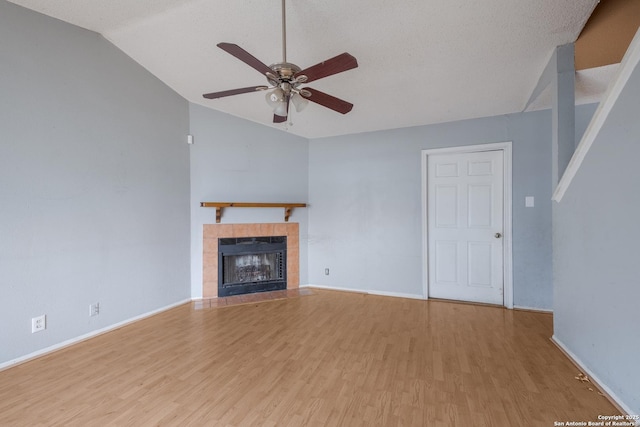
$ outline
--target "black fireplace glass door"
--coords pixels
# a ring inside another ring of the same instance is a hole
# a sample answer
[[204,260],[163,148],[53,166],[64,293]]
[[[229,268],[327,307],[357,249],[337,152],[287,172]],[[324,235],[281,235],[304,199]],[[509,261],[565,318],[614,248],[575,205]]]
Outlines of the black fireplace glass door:
[[219,238],[218,297],[286,289],[286,236],[268,236],[266,237],[229,238]]
[[223,257],[224,262],[223,273],[224,271],[223,285],[233,283],[241,283],[276,280],[282,280],[281,257],[281,253],[276,253],[251,254],[239,255],[231,255]]

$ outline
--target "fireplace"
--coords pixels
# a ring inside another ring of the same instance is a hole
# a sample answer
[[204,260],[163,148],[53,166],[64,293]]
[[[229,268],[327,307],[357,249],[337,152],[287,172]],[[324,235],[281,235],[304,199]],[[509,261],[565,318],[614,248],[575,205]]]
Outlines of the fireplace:
[[287,289],[287,236],[262,236],[258,237],[218,238],[218,297]]
[[203,224],[203,258],[202,281],[202,298],[218,298],[219,282],[219,240],[225,238],[242,238],[256,236],[286,236],[286,289],[297,289],[299,285],[299,223],[252,223],[230,224]]

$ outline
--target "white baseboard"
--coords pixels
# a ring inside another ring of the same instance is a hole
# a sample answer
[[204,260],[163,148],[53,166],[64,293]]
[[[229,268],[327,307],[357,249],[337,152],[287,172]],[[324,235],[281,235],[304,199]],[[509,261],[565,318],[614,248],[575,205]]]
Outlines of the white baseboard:
[[88,333],[59,343],[6,362],[0,363],[0,371],[7,369],[45,355],[62,349],[97,336],[114,330],[129,324],[168,310],[192,301],[191,298],[154,310],[97,330]]
[[[601,380],[588,368],[585,365],[572,351],[567,348],[567,346],[554,335],[553,335],[550,340],[557,345],[574,364],[586,374],[589,378],[606,396],[623,414],[632,415],[637,415]],[[640,425],[640,422],[636,421],[636,426]]]
[[553,310],[551,309],[538,308],[525,306],[513,305],[513,309],[529,311],[538,312],[548,313],[553,314]]
[[[383,291],[369,290],[329,286],[310,284],[299,285],[300,288],[306,288],[306,287],[323,289],[341,291],[376,295],[394,297],[414,299],[425,300],[429,299],[422,295],[399,293]],[[547,313],[553,313],[553,309],[548,309],[523,306],[514,306],[513,309]]]
[[328,286],[309,284],[304,285],[300,285],[301,288],[306,287],[338,291],[358,293],[393,297],[404,298],[424,300],[427,299],[422,295],[410,294],[391,292],[372,290],[365,290],[359,289]]

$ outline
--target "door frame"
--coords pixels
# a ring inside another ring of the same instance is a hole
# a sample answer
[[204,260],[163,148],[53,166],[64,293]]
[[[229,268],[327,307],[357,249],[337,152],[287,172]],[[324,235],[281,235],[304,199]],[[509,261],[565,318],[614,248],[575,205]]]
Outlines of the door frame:
[[422,248],[423,280],[423,291],[424,299],[429,299],[429,273],[428,228],[428,159],[429,155],[471,153],[489,151],[503,151],[503,186],[503,274],[503,306],[513,309],[513,272],[512,249],[512,141],[503,142],[430,149],[425,149],[421,151],[422,169]]

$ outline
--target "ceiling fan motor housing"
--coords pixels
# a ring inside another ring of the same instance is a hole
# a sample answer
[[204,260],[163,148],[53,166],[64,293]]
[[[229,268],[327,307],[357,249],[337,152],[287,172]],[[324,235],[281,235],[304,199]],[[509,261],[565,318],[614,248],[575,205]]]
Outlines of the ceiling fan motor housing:
[[[272,76],[267,75],[267,79],[269,83],[273,86],[279,86],[283,83],[289,83],[293,89],[294,88],[305,80],[297,78],[293,78],[295,74],[301,71],[300,67],[294,64],[286,62],[282,62],[280,63],[276,63],[269,66],[274,72],[274,75]],[[272,78],[277,76],[277,80]]]

